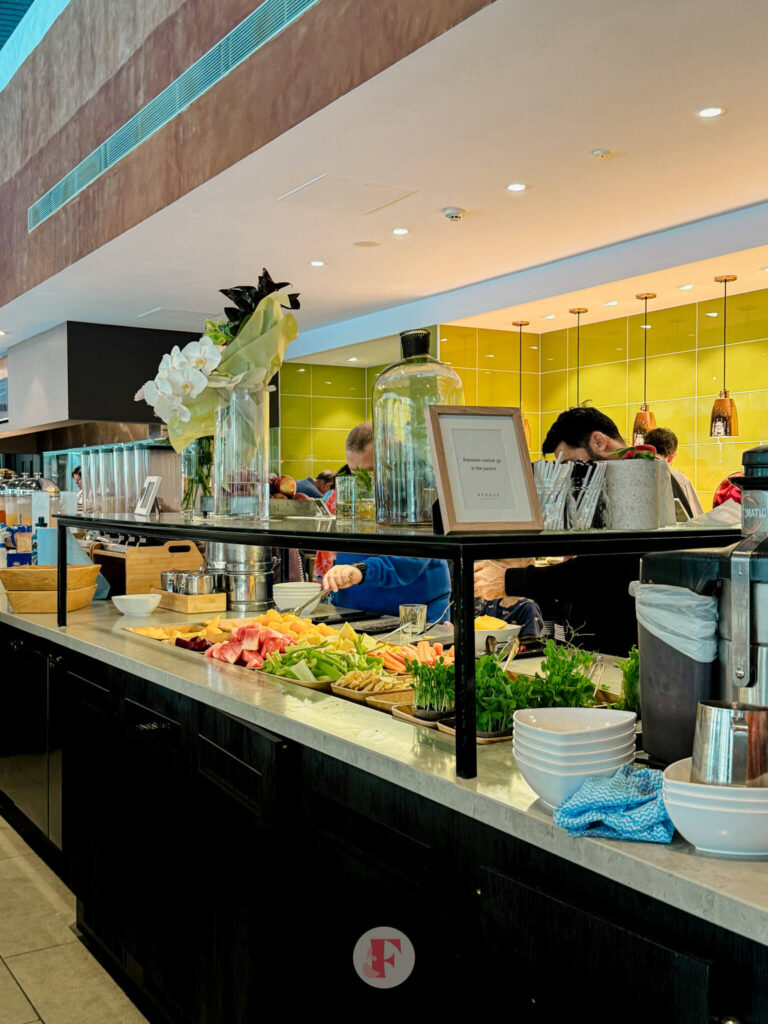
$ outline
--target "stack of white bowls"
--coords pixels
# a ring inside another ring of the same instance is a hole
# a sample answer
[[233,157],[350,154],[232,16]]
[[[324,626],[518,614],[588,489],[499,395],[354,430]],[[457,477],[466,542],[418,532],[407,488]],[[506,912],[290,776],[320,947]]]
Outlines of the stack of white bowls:
[[273,598],[278,611],[287,611],[298,608],[315,596],[316,600],[305,609],[302,615],[307,616],[316,610],[320,600],[321,584],[313,582],[288,582],[275,584],[273,588]]
[[685,839],[702,852],[721,855],[755,857],[768,855],[768,787],[724,786],[690,782],[692,758],[686,758],[669,766],[663,773],[663,796],[666,809],[675,827]]
[[619,767],[632,762],[635,756],[635,713],[595,708],[547,708],[543,709],[522,709],[515,712],[513,746],[516,762],[525,780],[547,806],[554,808],[574,794],[588,777],[613,775]]

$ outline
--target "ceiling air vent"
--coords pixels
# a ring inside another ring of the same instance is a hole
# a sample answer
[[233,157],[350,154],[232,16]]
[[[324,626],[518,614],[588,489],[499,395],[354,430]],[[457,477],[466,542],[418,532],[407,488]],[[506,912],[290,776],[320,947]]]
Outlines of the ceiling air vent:
[[30,232],[88,186],[98,177],[166,124],[266,43],[318,2],[318,0],[265,0],[253,12],[139,111],[33,204],[28,209],[28,228]]

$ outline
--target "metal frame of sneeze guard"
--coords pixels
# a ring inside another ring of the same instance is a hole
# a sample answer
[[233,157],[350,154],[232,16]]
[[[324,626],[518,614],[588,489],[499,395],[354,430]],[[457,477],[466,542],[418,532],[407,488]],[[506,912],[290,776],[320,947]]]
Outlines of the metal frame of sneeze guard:
[[768,545],[768,533],[756,532],[745,539],[734,548],[731,557],[731,625],[732,629],[731,658],[731,681],[738,689],[752,686],[754,682],[751,660],[750,636],[751,594],[751,578],[750,565],[752,555],[764,544]]

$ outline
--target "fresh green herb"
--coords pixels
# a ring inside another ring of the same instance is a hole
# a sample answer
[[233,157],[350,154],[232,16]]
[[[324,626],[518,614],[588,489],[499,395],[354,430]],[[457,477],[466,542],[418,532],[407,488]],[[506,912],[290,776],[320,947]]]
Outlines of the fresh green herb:
[[353,474],[358,482],[358,492],[364,492],[368,495],[372,495],[373,491],[372,472],[367,469],[358,468],[358,469],[353,470]]
[[406,661],[406,667],[413,678],[413,698],[414,706],[423,710],[440,711],[448,711],[453,707],[455,700],[455,674],[453,665],[446,665],[440,656],[434,666],[425,665],[415,661]]
[[585,677],[584,670],[591,662],[594,655],[571,644],[559,645],[551,639],[545,642],[545,657],[541,667],[543,675],[537,672],[531,696],[538,696],[538,703],[528,706],[547,707],[579,707],[588,706],[594,703],[594,685]]
[[334,682],[350,671],[381,671],[382,659],[361,653],[330,651],[317,646],[288,648],[285,652],[272,654],[264,663],[263,671],[282,677],[298,679],[304,682],[317,681]]
[[623,676],[622,683],[622,692],[621,699],[613,705],[614,709],[633,711],[640,717],[639,670],[639,653],[637,647],[633,646],[627,658],[617,662]]

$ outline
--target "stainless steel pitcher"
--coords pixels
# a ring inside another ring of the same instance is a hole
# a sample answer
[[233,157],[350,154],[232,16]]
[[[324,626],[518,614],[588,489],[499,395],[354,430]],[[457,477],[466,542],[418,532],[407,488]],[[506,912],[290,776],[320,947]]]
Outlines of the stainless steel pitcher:
[[768,787],[768,708],[734,701],[701,701],[698,705],[690,781],[725,786]]

